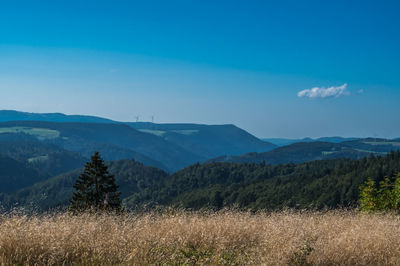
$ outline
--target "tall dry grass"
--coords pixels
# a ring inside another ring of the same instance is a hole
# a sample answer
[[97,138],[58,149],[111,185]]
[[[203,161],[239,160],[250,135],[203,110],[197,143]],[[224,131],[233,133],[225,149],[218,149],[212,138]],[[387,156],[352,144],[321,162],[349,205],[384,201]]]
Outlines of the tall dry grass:
[[77,216],[71,216],[67,214],[58,214],[30,216],[19,214],[0,215],[0,263],[6,265],[16,264],[45,265],[63,264],[106,265],[189,264],[272,265],[400,265],[400,218],[394,215],[362,215],[355,212],[337,211],[322,213],[305,212],[301,213],[287,212],[253,214],[230,211],[216,213],[200,213],[176,212],[160,214],[124,215],[125,216],[84,214]]

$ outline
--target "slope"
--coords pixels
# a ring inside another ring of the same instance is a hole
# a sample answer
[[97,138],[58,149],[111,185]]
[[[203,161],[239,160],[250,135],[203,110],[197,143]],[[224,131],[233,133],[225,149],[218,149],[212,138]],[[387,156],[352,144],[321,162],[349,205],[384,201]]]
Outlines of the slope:
[[[3,193],[0,197],[3,206],[8,207],[15,205],[22,206],[26,208],[32,207],[44,210],[52,208],[63,207],[67,205],[73,193],[73,185],[79,175],[83,170],[82,167],[35,184],[31,186],[21,189],[18,192],[7,195]],[[131,160],[108,161],[109,173],[116,176],[116,183],[119,187],[119,191],[122,191],[121,198],[123,199],[131,195],[140,191],[145,191],[149,188],[153,188],[162,183],[161,180],[165,179],[169,174],[157,168],[145,166],[141,163]]]
[[11,158],[7,157],[3,155],[0,155],[0,192],[5,193],[12,192],[40,181],[44,180],[49,177],[45,174],[41,173],[35,169],[31,168],[28,164],[20,162]]
[[[146,135],[156,136],[164,140],[163,144],[158,140],[153,142],[157,145],[162,146],[143,149],[138,149],[108,141],[100,145],[99,141],[93,142],[85,138],[78,144],[79,140],[75,139],[75,143],[70,143],[65,145],[75,148],[72,150],[81,152],[84,156],[88,157],[93,148],[100,150],[106,160],[115,160],[125,158],[134,158],[147,164],[171,170],[179,169],[196,161],[205,160],[223,155],[237,155],[249,152],[265,152],[271,150],[276,147],[275,145],[262,141],[249,133],[233,125],[210,125],[188,124],[158,124],[142,122],[132,123],[125,123],[99,117],[78,115],[67,115],[59,113],[45,113],[45,114],[21,112],[9,110],[0,111],[0,121],[32,121],[70,123],[96,123],[122,125],[126,124]],[[184,152],[188,154],[183,158],[186,162],[180,162],[175,159],[176,165],[172,166],[173,161],[165,162],[166,156],[158,156],[153,153],[154,149],[163,150],[167,144],[175,149],[169,149],[169,152],[175,151],[179,153]],[[59,137],[59,131],[43,130],[34,132],[38,138],[46,140],[51,138],[56,139]],[[15,128],[14,131],[23,131],[23,128]],[[150,162],[151,158],[155,161]]]
[[12,110],[0,110],[0,122],[17,121],[34,121],[57,122],[79,122],[102,123],[119,123],[109,119],[93,116],[81,115],[67,115],[60,113],[31,113]]
[[399,149],[400,143],[381,139],[362,139],[338,143],[324,142],[310,142],[296,143],[289,145],[280,147],[265,153],[249,153],[237,156],[225,156],[216,158],[210,161],[230,162],[241,163],[259,163],[264,162],[267,164],[292,163],[299,163],[316,160],[343,158],[357,159],[368,156],[372,153],[378,155],[383,155],[390,151]]
[[210,125],[188,124],[166,124],[144,123],[139,122],[135,123],[126,123],[134,128],[143,132],[150,133],[161,137],[167,141],[175,144],[181,147],[205,158],[210,158],[222,155],[236,155],[248,152],[263,152],[271,150],[276,147],[275,145],[262,141],[244,130],[232,125]]
[[[0,132],[12,133],[14,131],[17,133],[23,132],[33,135],[45,142],[54,144],[67,150],[76,151],[87,157],[92,154],[94,150],[99,150],[106,160],[113,159],[121,159],[114,156],[114,153],[119,147],[122,154],[127,154],[127,151],[143,154],[142,158],[137,158],[138,160],[147,157],[149,161],[158,161],[170,170],[176,170],[190,164],[204,159],[178,146],[168,142],[163,139],[153,135],[140,132],[126,125],[120,124],[84,123],[60,123],[36,121],[14,121],[0,123]],[[161,165],[155,162],[154,164]]]
[[0,154],[18,161],[25,164],[29,167],[34,169],[50,177],[51,176],[57,175],[82,166],[87,159],[78,153],[65,150],[55,145],[42,142],[31,136],[23,133],[12,134],[4,133],[0,135]]
[[390,152],[386,157],[378,157],[372,156],[358,160],[343,159],[325,160],[319,160],[296,165],[292,164],[279,165],[222,163],[196,164],[186,168],[164,179],[162,184],[150,189],[134,194],[125,201],[131,205],[143,204],[152,206],[159,205],[179,207],[194,209],[209,208],[236,207],[255,210],[264,209],[279,209],[287,207],[296,208],[321,208],[354,207],[358,205],[359,188],[369,177],[378,182],[387,177],[393,177],[400,172],[400,152]]
[[314,139],[310,138],[296,139],[274,138],[264,138],[261,140],[266,141],[272,143],[278,146],[284,146],[296,143],[305,142],[318,142],[316,141],[322,142],[339,143],[347,141],[352,141],[360,139],[358,138],[348,138],[336,136],[337,137],[323,137]]

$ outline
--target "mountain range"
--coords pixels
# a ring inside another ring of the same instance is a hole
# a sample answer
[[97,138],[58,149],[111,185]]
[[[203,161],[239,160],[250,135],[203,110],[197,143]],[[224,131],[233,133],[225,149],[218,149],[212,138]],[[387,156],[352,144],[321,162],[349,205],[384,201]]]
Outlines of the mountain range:
[[310,138],[295,139],[277,138],[263,138],[262,140],[273,144],[279,146],[284,146],[296,143],[303,142],[317,142],[315,141],[323,142],[340,143],[342,142],[356,140],[361,138],[358,138],[352,137],[346,138],[337,136],[335,137],[328,137],[314,138],[316,139]]
[[301,163],[316,160],[326,160],[340,158],[358,159],[372,155],[384,155],[392,150],[398,150],[400,147],[400,141],[382,139],[368,138],[337,143],[316,141],[312,142],[301,142],[279,147],[273,150],[267,152],[259,153],[254,152],[236,156],[221,156],[208,161],[209,162],[220,162],[243,163],[262,163],[271,164],[294,163]]
[[[177,204],[183,202],[185,207],[203,207],[213,201],[210,195],[226,189],[222,186],[229,185],[239,189],[245,185],[244,180],[263,180],[274,170],[273,176],[286,176],[285,171],[292,171],[295,165],[313,162],[314,171],[324,175],[324,171],[317,168],[321,165],[340,167],[344,164],[352,165],[352,160],[367,158],[375,163],[371,173],[378,179],[383,177],[381,173],[386,172],[393,174],[390,169],[380,169],[382,160],[374,160],[376,156],[380,157],[400,148],[400,139],[354,138],[331,137],[327,138],[295,140],[275,139],[261,140],[242,129],[232,125],[168,124],[160,124],[145,122],[120,122],[95,116],[66,115],[58,113],[40,114],[11,111],[0,111],[0,206],[39,206],[43,209],[66,205],[72,193],[72,185],[94,151],[98,151],[107,162],[111,173],[115,175],[125,204],[132,207],[138,204],[153,203]],[[299,171],[295,176],[299,178],[309,171],[306,164]],[[230,190],[229,202],[235,203],[234,191]],[[354,199],[354,194],[342,197]],[[366,162],[362,161],[363,165],[370,167]],[[238,202],[248,202],[244,198]],[[331,198],[329,202],[337,202]],[[222,181],[229,177],[229,181]]]
[[38,114],[13,111],[0,111],[0,133],[15,134],[24,134],[33,136],[40,141],[52,144],[69,151],[77,152],[87,158],[97,149],[107,161],[132,158],[145,164],[158,167],[168,171],[175,171],[196,162],[204,161],[214,157],[226,154],[235,155],[253,151],[269,151],[277,146],[263,141],[243,130],[233,125],[213,125],[179,124],[131,123],[124,123],[92,116],[66,115],[57,113],[51,114]]

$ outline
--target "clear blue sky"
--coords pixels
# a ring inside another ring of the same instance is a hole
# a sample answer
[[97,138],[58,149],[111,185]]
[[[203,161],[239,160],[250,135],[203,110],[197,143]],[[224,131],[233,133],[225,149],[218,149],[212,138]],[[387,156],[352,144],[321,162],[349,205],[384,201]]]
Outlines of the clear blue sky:
[[189,1],[86,1],[44,1],[3,0],[0,4],[0,109],[13,109],[32,112],[58,112],[96,115],[124,121],[135,120],[135,115],[148,122],[153,114],[156,122],[188,122],[214,124],[234,123],[259,137],[278,137],[361,136],[400,137],[400,1],[340,1],[297,1]]

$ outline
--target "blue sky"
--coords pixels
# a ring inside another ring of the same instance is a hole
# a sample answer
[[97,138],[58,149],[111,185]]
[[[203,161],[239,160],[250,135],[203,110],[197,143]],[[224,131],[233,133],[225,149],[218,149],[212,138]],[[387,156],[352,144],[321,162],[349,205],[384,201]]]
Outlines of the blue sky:
[[400,97],[400,15],[400,1],[196,1],[185,0],[179,1],[39,1],[5,0],[0,3],[0,109],[13,109],[32,112],[58,112],[96,115],[124,121],[133,121],[137,115],[141,121],[149,121],[153,115],[156,122],[187,122],[213,124],[233,123],[260,137],[313,137],[338,135],[351,136],[400,137],[399,101]]

